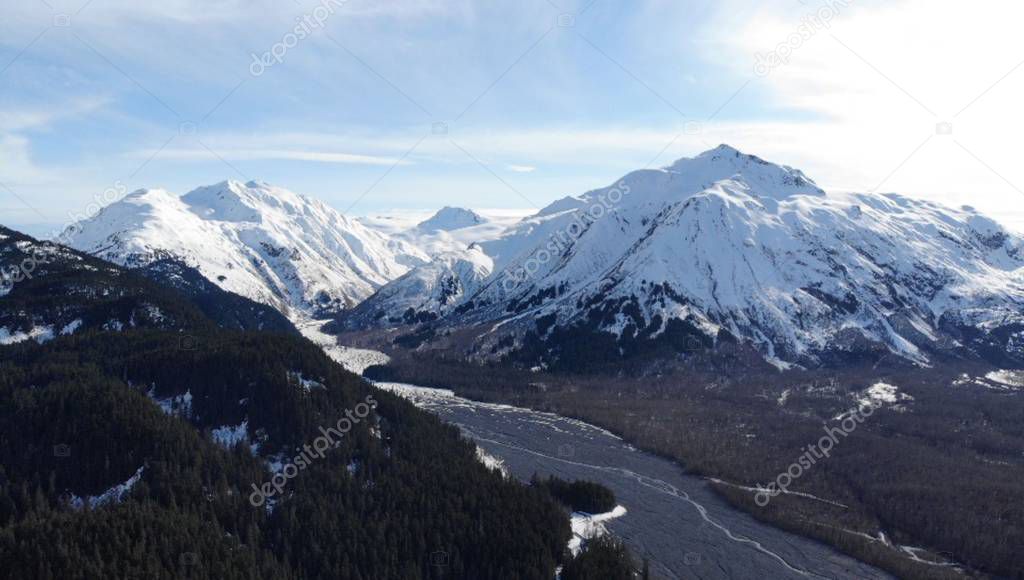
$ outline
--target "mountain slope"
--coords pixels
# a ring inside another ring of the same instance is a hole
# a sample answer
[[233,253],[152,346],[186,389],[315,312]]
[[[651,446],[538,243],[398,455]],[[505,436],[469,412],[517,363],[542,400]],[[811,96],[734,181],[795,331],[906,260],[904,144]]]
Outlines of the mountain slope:
[[[477,459],[475,446],[439,419],[345,371],[314,344],[298,336],[281,333],[228,331],[211,321],[189,300],[210,295],[229,305],[236,303],[189,281],[199,275],[172,263],[157,263],[148,273],[171,278],[173,287],[164,287],[138,273],[60,246],[0,228],[0,265],[7,283],[0,294],[0,326],[20,332],[25,324],[59,329],[65,320],[78,320],[72,331],[34,340],[0,341],[0,558],[3,578],[77,579],[142,577],[215,579],[268,578],[433,578],[437,577],[550,579],[565,560],[564,548],[571,535],[567,515],[551,498],[490,470]],[[248,321],[252,308],[224,318],[226,327]],[[30,263],[32,277],[12,275]]]
[[234,330],[255,330],[299,335],[299,331],[284,315],[274,308],[223,290],[194,269],[189,267],[182,262],[171,259],[163,259],[136,270],[137,273],[163,286],[173,288],[185,296],[209,318],[222,328]]
[[175,258],[195,268],[223,289],[274,307],[292,319],[340,311],[356,304],[385,283],[405,273],[410,267],[427,261],[427,256],[407,243],[391,239],[348,218],[319,201],[261,183],[231,181],[197,189],[179,198],[163,190],[140,190],[107,207],[92,218],[71,226],[62,237],[73,247],[123,265],[141,266],[166,258]]
[[193,269],[173,260],[161,260],[143,268],[130,270],[51,242],[40,241],[0,226],[0,293],[4,307],[0,312],[0,342],[14,343],[31,339],[40,342],[86,330],[121,330],[139,328],[173,330],[214,324],[222,328],[237,330],[261,330],[295,335],[299,332],[290,321],[273,308],[222,290]]
[[547,364],[566,363],[566,342],[593,341],[599,358],[635,353],[660,343],[677,350],[712,347],[727,340],[752,346],[776,366],[828,364],[858,358],[876,359],[888,355],[920,365],[937,356],[980,357],[1002,364],[1024,365],[1024,241],[970,208],[953,209],[892,194],[827,195],[801,172],[723,146],[662,169],[632,172],[610,187],[557,201],[496,239],[480,244],[495,266],[492,275],[434,326],[481,326],[473,351],[481,357],[508,356],[527,351]]
[[[187,328],[202,328],[212,324],[201,311],[174,291],[116,265],[50,242],[40,241],[0,226],[0,344],[11,344],[33,340],[39,343],[89,330],[121,330],[137,328],[176,330]],[[230,307],[222,311],[229,316]]]
[[[432,321],[447,314],[475,291],[492,272],[494,264],[477,243],[466,250],[446,253],[437,256],[429,263],[415,268],[405,275],[389,284],[345,314],[343,318],[345,328],[352,329]],[[335,325],[325,330],[339,330]]]

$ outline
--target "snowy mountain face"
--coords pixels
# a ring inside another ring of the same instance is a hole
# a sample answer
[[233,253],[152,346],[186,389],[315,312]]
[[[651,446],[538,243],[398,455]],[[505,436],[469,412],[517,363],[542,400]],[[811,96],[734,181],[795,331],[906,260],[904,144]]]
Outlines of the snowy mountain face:
[[977,357],[1024,365],[1024,241],[968,207],[953,209],[892,194],[827,194],[800,172],[723,146],[662,169],[632,172],[607,188],[560,200],[478,247],[492,263],[490,274],[481,279],[482,269],[463,282],[457,297],[438,310],[432,300],[410,307],[410,286],[437,291],[453,278],[453,269],[435,264],[417,269],[386,286],[364,304],[360,320],[343,318],[343,322],[385,324],[391,321],[378,313],[414,309],[406,318],[423,322],[433,313],[443,317],[433,327],[480,327],[481,334],[474,349],[479,356],[502,356],[529,349],[550,360],[558,357],[565,342],[586,337],[615,355],[638,351],[655,342],[681,350],[712,347],[724,341],[747,343],[777,366],[826,364],[859,357],[891,356],[925,366],[938,356]]
[[416,247],[432,257],[450,253],[461,253],[474,244],[484,244],[502,237],[511,228],[532,212],[524,210],[489,211],[458,208],[445,208],[433,214],[425,214],[417,212],[401,212],[385,215],[361,217],[357,220],[367,227]]
[[448,207],[444,207],[430,218],[418,224],[417,228],[423,232],[448,231],[457,230],[478,225],[484,223],[486,219],[471,210],[460,208]]
[[510,211],[493,215],[462,208],[445,207],[424,220],[418,221],[412,216],[395,215],[359,218],[365,225],[421,249],[431,257],[431,262],[415,268],[351,310],[340,315],[340,325],[332,325],[332,330],[355,330],[373,327],[384,327],[433,321],[448,314],[481,286],[494,271],[494,261],[483,248],[500,238],[524,217],[521,212]]
[[493,262],[483,251],[479,245],[474,245],[466,250],[449,252],[436,256],[430,263],[413,269],[408,273],[384,287],[368,299],[343,315],[344,327],[349,330],[379,326],[389,326],[430,322],[450,313],[455,307],[463,303],[466,297],[472,295],[493,272]]
[[346,217],[323,203],[263,183],[230,181],[197,189],[180,197],[158,189],[140,190],[107,207],[91,219],[72,225],[63,237],[72,247],[121,264],[138,267],[166,258],[180,259],[226,290],[271,306],[293,319],[332,313],[354,306],[384,284],[406,273],[409,268],[430,261],[427,255],[409,244],[389,237]]

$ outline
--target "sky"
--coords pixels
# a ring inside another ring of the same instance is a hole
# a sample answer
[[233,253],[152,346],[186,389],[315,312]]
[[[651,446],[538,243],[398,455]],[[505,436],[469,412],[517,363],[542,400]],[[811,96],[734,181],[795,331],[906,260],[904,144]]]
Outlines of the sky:
[[157,186],[179,194],[227,179],[264,181],[321,199],[350,215],[451,206],[534,209],[565,196],[608,185],[630,170],[663,166],[724,143],[775,162],[797,167],[829,191],[895,192],[955,205],[971,205],[1024,232],[1024,169],[1018,144],[1024,125],[1024,37],[1019,30],[1024,4],[1016,1],[854,0],[171,0],[0,0],[0,223],[46,236],[125,192]]

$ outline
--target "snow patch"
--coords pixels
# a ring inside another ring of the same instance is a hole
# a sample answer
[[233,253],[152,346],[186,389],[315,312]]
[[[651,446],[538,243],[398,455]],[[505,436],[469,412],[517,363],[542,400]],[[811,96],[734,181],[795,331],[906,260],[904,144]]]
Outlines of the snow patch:
[[306,379],[301,372],[293,371],[289,371],[287,374],[289,379],[296,382],[304,388],[307,392],[316,389],[322,389],[326,388],[322,382],[310,379]]
[[72,495],[70,503],[75,509],[82,509],[86,507],[93,508],[115,503],[120,503],[128,495],[140,479],[146,466],[141,466],[129,479],[122,483],[116,485],[99,495],[95,496],[90,496],[83,498]]
[[510,476],[508,470],[503,460],[488,453],[483,449],[477,445],[476,452],[476,457],[482,464],[490,470],[496,470],[502,473],[506,477]]
[[124,327],[124,323],[119,320],[113,319],[104,324],[103,329],[110,331],[119,332],[123,331]]
[[1000,385],[1013,388],[1024,388],[1024,371],[1018,370],[998,370],[986,374],[985,378]]
[[190,417],[192,412],[192,396],[189,389],[183,394],[161,399],[155,396],[155,386],[150,389],[147,395],[151,399],[158,404],[161,409],[165,414],[173,416]]
[[51,340],[55,337],[53,326],[36,326],[27,332],[21,331],[10,332],[6,327],[0,327],[0,345],[8,345],[20,343],[30,340],[34,340],[39,344],[43,344]]
[[249,424],[247,419],[237,426],[223,426],[212,430],[212,436],[215,442],[228,449],[232,448],[238,443],[247,439],[248,435],[247,428]]
[[613,510],[602,514],[589,514],[581,512],[574,512],[571,516],[571,523],[573,536],[570,540],[568,546],[574,557],[580,554],[586,542],[605,535],[609,532],[604,523],[625,516],[627,512],[626,508],[620,505]]
[[83,325],[83,321],[81,319],[77,319],[64,326],[60,333],[61,335],[66,336],[74,334]]
[[915,399],[911,396],[900,392],[897,386],[882,382],[878,382],[871,386],[866,391],[862,392],[858,402],[861,407],[881,407],[886,406],[892,409],[900,411],[905,410],[903,403],[909,402]]
[[785,406],[786,403],[790,395],[791,395],[792,389],[785,389],[777,399],[778,406]]
[[899,393],[898,387],[883,382],[879,382],[871,386],[866,392],[869,400],[882,403],[894,404],[901,400],[912,400],[912,397]]

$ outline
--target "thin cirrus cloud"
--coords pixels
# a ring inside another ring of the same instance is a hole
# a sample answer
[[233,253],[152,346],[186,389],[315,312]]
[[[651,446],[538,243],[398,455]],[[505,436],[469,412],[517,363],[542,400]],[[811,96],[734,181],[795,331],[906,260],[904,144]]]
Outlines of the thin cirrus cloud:
[[[467,0],[401,0],[386,3],[340,2],[328,23],[257,78],[247,76],[252,54],[265,51],[318,3],[173,0],[158,4],[97,0],[71,18],[71,28],[55,28],[45,2],[15,3],[0,24],[0,67],[8,66],[0,99],[0,174],[44,212],[90,198],[89,181],[124,179],[130,188],[167,184],[183,189],[242,173],[345,205],[358,198],[363,212],[405,204],[422,208],[421,192],[430,191],[435,204],[536,205],[608,184],[632,169],[662,166],[725,142],[771,161],[799,167],[827,189],[894,191],[955,204],[968,203],[1024,228],[1024,167],[1017,162],[1015,138],[1024,131],[1024,118],[1016,112],[1024,90],[1024,45],[1014,27],[1024,16],[1024,6],[991,0],[971,4],[917,0],[766,0],[591,2],[474,3]],[[756,59],[785,43],[825,7],[835,13],[767,74],[756,74]],[[568,26],[559,26],[559,16],[590,6]],[[196,134],[178,132],[182,121],[195,122]],[[51,2],[57,12],[70,10],[64,2]],[[438,121],[447,123],[440,135],[431,130]]]
[[163,160],[188,161],[201,161],[219,158],[230,161],[304,161],[322,163],[389,166],[408,165],[410,161],[399,158],[326,151],[291,149],[237,149],[189,148],[187,149],[152,149],[135,152],[129,155],[137,159],[147,159],[157,157]]
[[508,170],[517,173],[531,173],[536,171],[536,167],[528,165],[522,165],[510,164],[505,166]]

